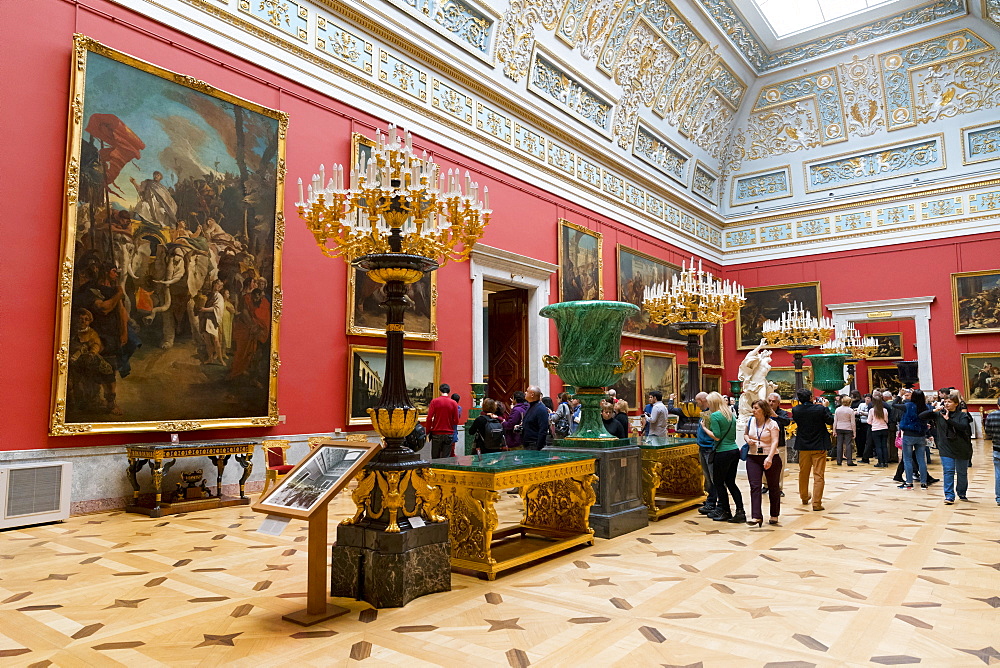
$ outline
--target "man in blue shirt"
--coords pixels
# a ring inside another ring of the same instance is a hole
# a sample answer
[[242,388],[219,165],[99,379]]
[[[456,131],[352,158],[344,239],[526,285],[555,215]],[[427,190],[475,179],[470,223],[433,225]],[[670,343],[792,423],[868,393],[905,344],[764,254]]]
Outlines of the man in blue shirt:
[[[696,438],[699,448],[699,459],[703,472],[705,488],[707,495],[705,503],[698,509],[699,513],[707,515],[714,511],[717,501],[716,491],[712,481],[712,467],[709,462],[709,458],[715,447],[715,440],[711,438],[703,428],[701,420],[699,419]],[[700,410],[708,411],[707,393],[701,392],[696,395],[695,400]]]

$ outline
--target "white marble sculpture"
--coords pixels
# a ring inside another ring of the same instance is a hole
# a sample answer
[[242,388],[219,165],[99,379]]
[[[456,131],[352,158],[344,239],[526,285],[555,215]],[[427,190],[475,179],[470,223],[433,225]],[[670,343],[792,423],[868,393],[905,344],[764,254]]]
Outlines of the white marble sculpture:
[[738,378],[742,383],[742,391],[738,404],[737,442],[740,446],[744,445],[746,425],[752,415],[752,403],[758,399],[766,401],[769,394],[775,390],[776,386],[773,382],[767,380],[767,375],[771,368],[771,351],[764,348],[766,342],[763,338],[759,345],[748,353],[739,368]]

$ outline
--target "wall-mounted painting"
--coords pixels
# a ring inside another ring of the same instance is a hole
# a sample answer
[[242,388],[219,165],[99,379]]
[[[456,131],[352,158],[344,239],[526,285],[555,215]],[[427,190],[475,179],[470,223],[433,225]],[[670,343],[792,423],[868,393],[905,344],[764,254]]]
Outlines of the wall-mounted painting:
[[705,367],[712,368],[724,368],[724,361],[722,331],[722,326],[710,327],[705,335],[702,336],[702,363]]
[[868,335],[875,339],[878,347],[876,353],[869,359],[874,360],[880,360],[903,359],[903,338],[901,333],[881,333]]
[[56,435],[101,432],[167,431],[277,425],[278,322],[281,311],[280,263],[284,224],[281,219],[287,115],[231,95],[186,75],[174,73],[77,35],[74,49],[67,170],[50,434]]
[[620,375],[616,383],[607,388],[616,390],[616,397],[627,401],[629,405],[629,411],[634,412],[637,407],[641,410],[645,404],[644,397],[639,397],[638,367],[627,373]]
[[641,399],[644,403],[650,391],[658,390],[662,392],[664,403],[670,395],[677,393],[677,373],[676,356],[672,354],[650,351],[641,351],[641,371],[640,378],[642,389]]
[[604,298],[602,250],[603,235],[564,219],[560,219],[558,247],[559,259],[559,301],[595,300]]
[[[634,304],[642,308],[645,287],[668,282],[671,278],[679,273],[679,267],[662,261],[652,256],[618,245],[617,249],[618,275],[617,300]],[[649,313],[643,308],[639,314],[626,320],[623,331],[623,335],[654,340],[668,340],[683,343],[687,341],[669,327],[651,322]]]
[[[381,395],[385,374],[386,353],[384,348],[380,348],[351,345],[350,350],[350,370],[348,398],[348,425],[366,425],[371,423],[366,409],[375,407]],[[405,382],[410,403],[418,409],[421,416],[425,415],[430,402],[436,395],[440,380],[442,352],[438,351],[404,350]]]
[[966,334],[1000,332],[1000,269],[958,273],[951,274],[952,284],[952,298],[956,334]]
[[990,353],[965,353],[961,355],[964,381],[964,396],[968,404],[986,404],[996,407],[998,397],[1000,397],[1000,351]]
[[876,388],[887,389],[895,394],[903,386],[899,379],[898,367],[894,366],[868,366],[869,392]]
[[746,302],[738,313],[736,321],[738,345],[738,350],[746,350],[754,348],[761,342],[763,323],[768,320],[778,320],[791,304],[797,304],[803,309],[808,311],[815,317],[821,317],[820,282],[811,282],[785,285],[745,288]]
[[[365,272],[352,266],[348,268],[348,293],[347,334],[385,337],[385,312],[380,305],[385,299],[384,284],[376,282],[369,278]],[[437,301],[437,271],[425,273],[420,280],[406,286],[409,306],[404,313],[404,339],[433,340],[438,339],[436,311]]]
[[[783,400],[791,400],[795,398],[795,372],[794,367],[772,367],[767,375],[767,380],[776,384],[776,390]],[[803,368],[803,380],[804,386],[808,389],[812,387],[812,368],[806,364]]]
[[722,393],[722,388],[721,377],[716,375],[702,375],[702,391],[708,393],[715,392]]

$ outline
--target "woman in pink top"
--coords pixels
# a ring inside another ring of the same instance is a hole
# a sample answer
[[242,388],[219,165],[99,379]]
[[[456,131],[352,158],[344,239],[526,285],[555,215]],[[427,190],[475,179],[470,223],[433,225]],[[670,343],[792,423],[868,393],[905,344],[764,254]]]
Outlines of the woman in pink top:
[[848,459],[848,466],[856,466],[853,458],[852,439],[856,437],[855,412],[851,407],[851,396],[843,395],[840,401],[841,405],[836,410],[834,414],[834,422],[833,426],[837,439],[836,451],[837,455],[837,465],[841,465],[844,459]]
[[766,476],[770,506],[769,524],[777,524],[780,513],[780,484],[782,461],[779,451],[779,426],[773,418],[774,414],[768,402],[760,400],[752,402],[753,418],[748,421],[745,436],[749,448],[746,465],[748,478],[750,483],[751,519],[746,524],[759,526],[763,524],[762,504],[762,477]]
[[873,466],[886,469],[888,458],[887,442],[889,413],[885,405],[881,396],[873,396],[873,403],[868,415],[868,421],[870,428],[870,437],[874,442],[874,448],[878,463]]

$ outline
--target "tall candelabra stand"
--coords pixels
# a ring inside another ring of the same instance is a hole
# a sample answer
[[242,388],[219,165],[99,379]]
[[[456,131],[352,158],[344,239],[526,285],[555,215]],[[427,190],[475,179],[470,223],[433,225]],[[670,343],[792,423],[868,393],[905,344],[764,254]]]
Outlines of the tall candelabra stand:
[[870,358],[877,350],[877,342],[874,338],[862,336],[851,323],[845,327],[835,328],[834,338],[821,346],[822,353],[843,354],[848,356],[845,361],[847,366],[849,386],[852,393],[856,388],[856,362]]
[[782,314],[780,319],[776,321],[769,320],[764,322],[762,327],[763,337],[771,347],[784,349],[793,353],[796,391],[804,389],[803,368],[803,353],[811,348],[818,347],[830,339],[834,332],[832,321],[828,317],[816,318],[797,304],[790,304],[788,310]]
[[700,259],[696,269],[693,257],[688,265],[682,262],[682,271],[673,277],[670,282],[645,287],[643,306],[649,313],[651,320],[657,324],[673,326],[679,333],[687,337],[688,371],[688,401],[692,401],[701,390],[700,358],[701,338],[711,328],[734,320],[745,299],[743,288],[734,282],[718,280],[708,272],[703,271]]
[[[377,607],[395,607],[423,594],[451,588],[424,573],[414,575],[412,579],[378,577],[378,567],[394,570],[407,561],[399,557],[404,546],[447,543],[447,526],[438,508],[441,492],[434,484],[428,465],[405,441],[417,424],[418,411],[410,402],[405,382],[403,353],[404,313],[408,303],[405,287],[449,261],[465,261],[490,218],[488,191],[452,169],[438,179],[438,169],[431,158],[415,156],[410,132],[402,136],[393,125],[386,136],[379,132],[370,159],[350,170],[346,183],[344,165],[334,164],[329,178],[322,164],[305,191],[300,178],[298,211],[324,255],[343,258],[386,288],[386,363],[381,395],[375,407],[367,409],[375,430],[383,437],[384,448],[359,478],[354,496],[358,512],[340,524],[334,560],[364,562],[364,573],[348,574],[338,588],[338,569],[334,569],[334,590],[342,595],[363,598]],[[390,534],[419,529],[426,522],[443,524],[443,540],[410,539],[394,540],[362,536],[363,531]],[[385,558],[361,554],[373,546],[378,554],[395,553]],[[337,548],[359,552],[338,556]]]

